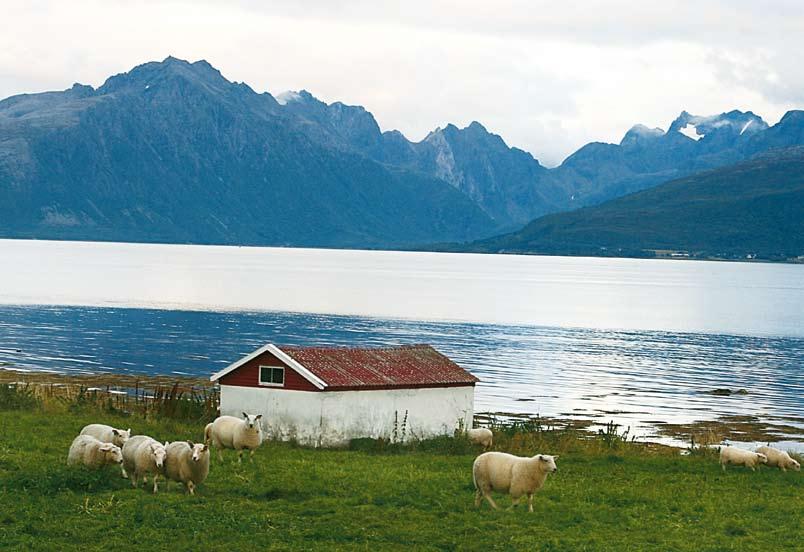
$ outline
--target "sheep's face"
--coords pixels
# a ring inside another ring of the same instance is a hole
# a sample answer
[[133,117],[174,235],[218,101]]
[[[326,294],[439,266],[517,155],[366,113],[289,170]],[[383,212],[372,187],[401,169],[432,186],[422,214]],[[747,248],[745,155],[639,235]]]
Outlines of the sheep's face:
[[166,456],[166,448],[167,443],[164,445],[157,443],[151,445],[151,449],[154,460],[156,467],[161,468],[163,467]]
[[131,429],[130,428],[126,430],[112,429],[115,444],[122,447],[125,443],[130,437],[131,433]]
[[559,456],[543,455],[541,454],[537,456],[544,470],[550,473],[557,471],[557,467],[555,461]]
[[800,471],[801,469],[800,463],[794,459],[791,459],[789,462],[787,467],[795,471]]
[[208,445],[199,443],[192,445],[192,460],[197,462],[204,458],[205,455],[208,455]]
[[758,458],[758,462],[761,464],[767,464],[768,460],[768,457],[764,454],[760,453],[756,453]]
[[249,429],[254,429],[255,427],[259,427],[259,421],[262,416],[261,414],[257,415],[249,414],[243,412],[244,421]]
[[100,451],[104,452],[106,458],[109,463],[113,463],[122,464],[123,460],[121,448],[117,446],[109,443],[100,446]]

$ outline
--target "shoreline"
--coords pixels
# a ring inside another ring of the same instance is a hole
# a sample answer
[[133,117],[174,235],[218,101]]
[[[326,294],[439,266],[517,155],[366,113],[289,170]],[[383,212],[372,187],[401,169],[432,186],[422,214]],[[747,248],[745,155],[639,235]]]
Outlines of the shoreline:
[[[575,432],[593,437],[606,434],[622,440],[628,439],[650,446],[668,447],[683,451],[696,446],[715,446],[724,442],[749,444],[764,443],[796,443],[794,451],[804,451],[804,429],[791,425],[775,423],[753,416],[736,415],[722,416],[707,420],[698,420],[688,423],[658,423],[653,426],[654,434],[645,436],[629,436],[631,428],[589,417],[543,416],[537,413],[522,413],[495,411],[480,411],[475,413],[475,421],[484,427],[503,429],[514,427],[529,428],[535,431]],[[203,377],[136,374],[68,374],[39,371],[24,371],[0,367],[0,385],[20,385],[31,386],[47,397],[72,397],[87,393],[96,396],[104,393],[110,398],[141,397],[146,399],[167,392],[190,395],[217,393],[218,385]],[[804,424],[804,418],[791,418],[786,421]]]
[[350,251],[401,253],[462,254],[467,255],[500,255],[533,257],[612,259],[660,260],[758,264],[779,264],[800,265],[804,264],[804,256],[782,259],[755,258],[704,256],[698,257],[692,254],[686,254],[675,256],[671,254],[656,254],[665,251],[677,253],[686,253],[686,250],[643,250],[646,255],[626,254],[619,255],[584,253],[583,254],[516,251],[484,251],[467,248],[458,248],[454,249],[443,244],[434,244],[430,246],[385,246],[369,247],[310,245],[250,244],[203,242],[126,241],[110,240],[44,238],[18,236],[0,236],[0,240],[41,242],[137,245],[217,247],[228,248],[251,248]]

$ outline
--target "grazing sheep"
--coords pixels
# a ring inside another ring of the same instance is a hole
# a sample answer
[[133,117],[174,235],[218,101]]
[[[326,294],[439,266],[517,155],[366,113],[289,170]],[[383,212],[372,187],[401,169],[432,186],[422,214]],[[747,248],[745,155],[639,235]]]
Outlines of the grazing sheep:
[[486,428],[467,429],[466,435],[472,443],[483,445],[484,449],[489,449],[493,443],[493,435],[492,431]]
[[178,441],[169,444],[166,448],[167,454],[165,464],[166,490],[169,479],[183,483],[190,495],[194,495],[194,488],[205,480],[209,473],[210,457],[208,444],[197,444],[187,441]]
[[796,471],[800,471],[801,467],[799,462],[792,458],[787,452],[768,446],[762,446],[756,449],[756,453],[764,454],[767,458],[767,465],[770,467],[778,467],[781,471],[786,472],[788,468]]
[[238,451],[238,462],[242,462],[243,449],[249,449],[251,462],[255,451],[262,443],[263,435],[260,423],[261,415],[251,415],[244,412],[243,419],[231,416],[221,416],[206,426],[204,435],[206,444],[213,444],[218,450],[219,461],[223,461],[222,448],[230,448]]
[[147,475],[150,471],[153,475],[153,492],[157,493],[158,487],[157,483],[159,474],[164,472],[164,464],[168,443],[162,444],[150,437],[143,435],[137,435],[129,439],[122,448],[124,466],[131,476],[132,486],[136,489],[139,477],[143,475],[143,482],[147,484]]
[[68,465],[82,464],[88,467],[96,469],[109,464],[121,464],[123,461],[122,453],[120,447],[111,443],[105,443],[89,435],[79,435],[73,441],[69,449],[67,461]]
[[[81,430],[80,435],[90,435],[102,442],[111,443],[122,448],[125,443],[131,436],[131,429],[124,430],[114,428],[110,426],[102,424],[89,424]],[[124,467],[121,466],[122,475],[125,479],[127,475]]]
[[734,447],[723,446],[720,450],[720,464],[724,472],[727,464],[743,465],[750,468],[754,472],[759,465],[768,463],[768,458],[765,454],[752,452]]
[[505,453],[497,452],[486,452],[477,457],[473,464],[473,478],[476,489],[475,500],[475,506],[479,507],[484,496],[493,508],[498,509],[497,505],[491,497],[491,491],[495,491],[510,494],[513,501],[509,509],[519,504],[521,497],[527,495],[529,512],[533,512],[533,494],[542,488],[548,474],[557,471],[555,460],[558,456],[538,454],[532,457],[520,457]]

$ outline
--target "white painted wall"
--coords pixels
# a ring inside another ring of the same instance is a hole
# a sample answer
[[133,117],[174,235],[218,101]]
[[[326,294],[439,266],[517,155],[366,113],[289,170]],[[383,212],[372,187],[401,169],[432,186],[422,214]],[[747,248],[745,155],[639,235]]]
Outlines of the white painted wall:
[[395,412],[398,420],[397,438],[402,439],[402,423],[406,409],[408,414],[405,440],[426,438],[444,434],[452,435],[461,419],[465,428],[471,428],[473,419],[474,386],[436,388],[353,391],[314,392],[267,388],[257,388],[221,385],[221,415],[241,416],[241,412],[263,414],[262,422],[267,438],[282,440],[296,439],[300,444],[326,447],[343,445],[353,438],[366,437],[392,437]]

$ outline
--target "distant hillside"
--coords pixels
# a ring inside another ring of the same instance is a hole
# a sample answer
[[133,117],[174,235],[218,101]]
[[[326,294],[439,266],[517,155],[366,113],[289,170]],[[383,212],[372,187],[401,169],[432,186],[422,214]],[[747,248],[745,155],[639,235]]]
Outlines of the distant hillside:
[[460,250],[492,252],[630,256],[674,255],[707,258],[753,258],[781,260],[804,256],[804,147],[768,152],[749,161],[670,182],[593,207],[541,217],[517,232],[474,243]]

